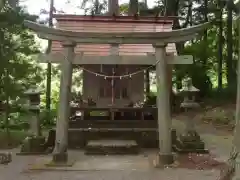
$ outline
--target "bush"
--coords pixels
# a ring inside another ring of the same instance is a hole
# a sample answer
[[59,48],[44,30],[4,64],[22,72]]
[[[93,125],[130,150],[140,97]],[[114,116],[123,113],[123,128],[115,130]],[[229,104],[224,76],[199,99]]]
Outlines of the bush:
[[4,131],[0,131],[0,148],[14,148],[18,147],[27,136],[29,136],[29,133],[25,131],[17,131],[11,130],[9,133],[9,134]]
[[55,125],[56,123],[57,114],[57,110],[51,110],[49,113],[47,110],[43,110],[42,112],[41,110],[40,117],[40,121],[42,124],[42,126],[47,127],[49,127],[50,125],[50,127]]

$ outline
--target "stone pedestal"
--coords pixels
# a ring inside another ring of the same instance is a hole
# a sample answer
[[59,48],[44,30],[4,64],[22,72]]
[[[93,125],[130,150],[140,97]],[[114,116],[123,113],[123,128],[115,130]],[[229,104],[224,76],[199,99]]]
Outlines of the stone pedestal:
[[188,112],[187,122],[185,131],[181,134],[178,137],[174,145],[174,148],[177,152],[182,153],[208,153],[208,151],[209,150],[205,149],[205,144],[201,139],[200,135],[199,134],[195,129],[194,122],[194,111],[190,111],[192,112]]
[[177,140],[175,145],[174,146],[177,152],[182,153],[208,153],[208,150],[205,149],[205,145],[203,141],[201,139],[198,133],[194,130],[190,131],[187,131],[180,135]]
[[157,155],[154,161],[154,167],[159,168],[161,168],[165,166],[173,164],[174,160],[174,155],[172,154],[159,154],[161,153],[157,154]]
[[46,149],[44,145],[45,143],[45,137],[37,136],[33,136],[25,138],[25,140],[23,141],[19,155],[23,155],[40,154],[45,154],[45,151]]
[[30,133],[35,136],[41,136],[40,118],[39,116],[40,112],[39,107],[37,106],[30,106],[29,108],[30,112],[29,119],[30,129]]
[[0,164],[5,164],[5,165],[11,162],[12,162],[12,157],[11,153],[0,153]]
[[52,161],[56,164],[66,164],[68,161],[68,156],[67,152],[63,153],[54,153],[53,156]]

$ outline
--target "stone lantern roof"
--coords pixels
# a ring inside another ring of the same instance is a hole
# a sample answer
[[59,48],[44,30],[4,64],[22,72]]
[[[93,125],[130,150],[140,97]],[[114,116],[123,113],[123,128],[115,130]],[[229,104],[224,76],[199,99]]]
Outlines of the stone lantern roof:
[[32,87],[28,89],[23,93],[26,95],[31,95],[38,94],[42,94],[43,92],[43,90],[39,88],[36,88]]
[[192,79],[190,78],[186,78],[188,79],[184,80],[182,84],[183,84],[183,86],[181,90],[180,88],[179,94],[183,94],[188,93],[186,94],[196,93],[200,91],[200,90],[192,85]]

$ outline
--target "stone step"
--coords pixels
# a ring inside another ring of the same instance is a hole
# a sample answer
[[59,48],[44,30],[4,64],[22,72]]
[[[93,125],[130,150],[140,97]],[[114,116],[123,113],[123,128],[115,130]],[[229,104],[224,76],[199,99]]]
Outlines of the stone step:
[[140,149],[136,141],[132,140],[113,140],[108,139],[108,140],[89,140],[85,148],[85,154],[88,155],[113,155],[122,154],[120,155],[126,154],[124,155],[131,154],[138,154],[140,151]]

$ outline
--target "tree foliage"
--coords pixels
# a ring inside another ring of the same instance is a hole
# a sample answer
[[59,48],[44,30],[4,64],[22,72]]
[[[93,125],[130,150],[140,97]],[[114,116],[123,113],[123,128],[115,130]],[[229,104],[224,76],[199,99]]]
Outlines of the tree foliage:
[[0,11],[0,54],[1,63],[0,70],[0,101],[4,104],[5,108],[6,117],[5,122],[7,125],[11,106],[15,105],[19,105],[19,100],[22,96],[24,91],[31,86],[35,86],[42,81],[42,70],[35,62],[34,54],[39,53],[39,47],[35,41],[35,35],[31,33],[24,27],[23,22],[26,18],[27,19],[35,20],[37,18],[29,15],[20,8],[13,9],[6,4]]
[[[189,42],[176,44],[178,54],[189,54],[194,56],[194,65],[184,65],[176,66],[174,70],[174,82],[180,88],[181,80],[187,75],[192,77],[194,85],[201,90],[203,96],[210,96],[218,86],[221,91],[228,86],[229,82],[236,85],[236,68],[238,53],[238,32],[234,22],[236,18],[237,8],[232,4],[221,3],[224,1],[216,0],[211,1],[209,0],[158,0],[155,7],[151,9],[144,3],[138,2],[135,0],[128,0],[132,2],[131,8],[137,4],[140,16],[158,15],[179,16],[174,20],[173,29],[179,29],[188,27],[202,23],[206,21],[211,21],[212,25],[208,30],[198,36],[193,40]],[[30,16],[20,8],[13,9],[5,4],[0,11],[0,57],[1,61],[0,72],[0,100],[8,104],[15,104],[26,89],[32,85],[44,84],[43,81],[45,73],[36,63],[33,55],[39,52],[39,48],[35,41],[34,35],[27,30],[23,25],[23,19],[29,19],[36,20],[37,17]],[[59,85],[59,76],[60,72],[58,67],[54,67],[51,72],[52,77],[52,81],[58,81],[55,86],[53,84],[51,97],[52,103],[52,108],[57,108]],[[88,1],[92,6],[84,9],[93,14],[103,14],[106,10],[106,1]],[[81,74],[77,68],[73,75],[73,91],[79,91],[81,84]],[[130,7],[129,3],[120,6],[120,14],[127,15]],[[48,14],[49,10],[42,9],[40,13]],[[56,13],[64,13],[54,8],[53,11]],[[84,0],[82,6],[86,5],[87,0]],[[231,92],[237,89],[231,86]],[[49,20],[48,18],[44,23]]]

